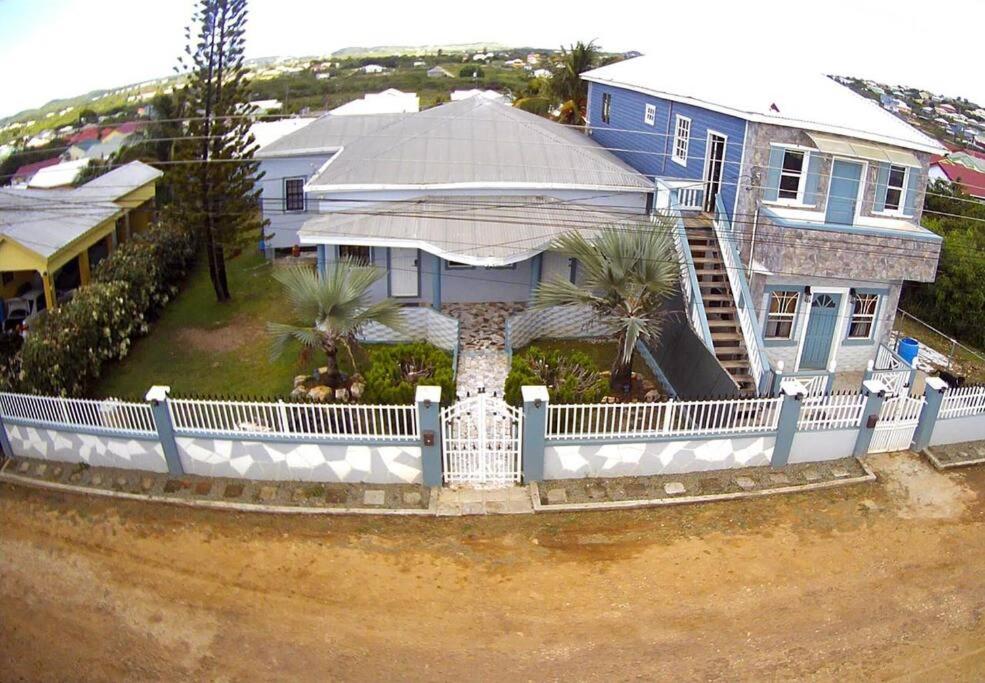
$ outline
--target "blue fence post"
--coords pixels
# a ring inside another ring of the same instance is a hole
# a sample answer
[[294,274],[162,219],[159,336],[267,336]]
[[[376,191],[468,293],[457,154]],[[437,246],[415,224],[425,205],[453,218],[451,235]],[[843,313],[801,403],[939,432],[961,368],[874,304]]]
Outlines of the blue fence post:
[[320,278],[324,278],[327,270],[327,250],[326,245],[317,245],[316,251],[317,257],[317,272]]
[[421,440],[422,468],[422,476],[423,484],[427,486],[441,486],[443,478],[442,472],[440,410],[441,386],[418,386],[416,390],[415,401],[417,407],[419,432]]
[[777,432],[770,464],[774,467],[780,467],[787,464],[791,451],[793,439],[796,433],[802,405],[802,400],[807,394],[806,388],[798,380],[784,380],[780,387],[780,395],[782,399],[779,415]]
[[863,408],[860,427],[853,454],[857,457],[867,454],[885,397],[889,391],[889,387],[884,383],[877,380],[868,379],[863,382],[862,393],[866,398],[866,402]]
[[546,386],[521,386],[521,392],[523,403],[522,463],[523,478],[525,483],[542,481],[544,477],[544,466],[547,417],[549,401],[549,396]]
[[930,442],[940,411],[945,392],[949,388],[946,382],[938,377],[930,377],[926,380],[924,394],[926,402],[921,411],[918,424],[914,436],[914,451],[919,452],[930,446]]
[[174,429],[168,404],[168,398],[171,387],[155,385],[147,392],[145,399],[151,406],[159,441],[162,447],[169,473],[174,476],[182,476],[184,472],[175,438]]
[[2,415],[0,415],[0,448],[2,448],[2,454],[7,458],[14,457],[14,454],[5,423],[3,420]]

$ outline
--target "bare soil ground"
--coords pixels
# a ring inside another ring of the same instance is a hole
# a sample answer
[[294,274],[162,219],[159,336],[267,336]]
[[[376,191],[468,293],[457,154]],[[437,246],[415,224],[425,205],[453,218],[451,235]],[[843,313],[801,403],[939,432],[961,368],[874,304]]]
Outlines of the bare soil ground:
[[619,512],[448,519],[304,518],[211,512],[58,494],[0,485],[0,678],[7,680],[663,680],[763,679],[849,680],[982,680],[985,671],[985,467],[939,474],[914,456],[897,454],[870,459],[879,483],[805,494],[717,504]]

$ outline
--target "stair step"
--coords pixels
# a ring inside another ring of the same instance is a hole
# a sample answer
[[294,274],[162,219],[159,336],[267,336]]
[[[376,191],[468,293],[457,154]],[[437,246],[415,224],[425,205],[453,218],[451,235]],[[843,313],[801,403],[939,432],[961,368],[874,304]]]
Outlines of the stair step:
[[749,370],[749,365],[747,360],[719,360],[720,364],[728,370]]
[[[731,304],[733,300],[730,295],[726,294],[705,293],[702,297],[705,303],[714,302],[723,302]],[[734,310],[734,307],[731,308]]]
[[[724,319],[708,319],[709,327],[714,328],[729,327],[739,329],[736,320]],[[733,309],[721,309],[724,311],[729,311]],[[712,309],[717,313],[718,313],[718,310]]]
[[722,259],[718,257],[708,257],[704,256],[700,257],[695,256],[691,258],[695,264],[707,264],[722,265]]
[[733,341],[737,342],[742,340],[741,334],[734,332],[712,332],[711,335],[713,342],[724,341]]

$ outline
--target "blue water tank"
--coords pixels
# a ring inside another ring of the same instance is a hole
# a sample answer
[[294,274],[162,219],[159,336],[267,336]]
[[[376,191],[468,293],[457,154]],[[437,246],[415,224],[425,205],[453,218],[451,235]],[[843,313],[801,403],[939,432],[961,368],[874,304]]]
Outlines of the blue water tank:
[[919,343],[915,338],[905,337],[898,342],[897,352],[902,359],[906,361],[908,365],[912,366],[914,361],[917,357],[919,350]]

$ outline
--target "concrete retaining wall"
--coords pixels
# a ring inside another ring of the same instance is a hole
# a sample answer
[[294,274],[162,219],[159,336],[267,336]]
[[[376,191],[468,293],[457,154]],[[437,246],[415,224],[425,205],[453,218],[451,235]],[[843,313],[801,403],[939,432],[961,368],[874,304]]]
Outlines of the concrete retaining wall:
[[184,471],[189,474],[261,480],[398,484],[413,484],[422,482],[421,446],[415,444],[363,444],[319,443],[278,440],[237,440],[178,436],[176,442]]
[[856,428],[797,432],[794,437],[788,462],[792,464],[830,460],[851,457],[860,431]]
[[696,439],[609,443],[605,444],[590,443],[561,444],[548,442],[545,449],[544,479],[556,479],[595,477],[643,476],[662,474],[680,474],[699,471],[769,465],[775,441],[775,435],[771,433],[758,435]]
[[70,463],[85,463],[91,466],[144,470],[163,473],[168,471],[162,447],[156,439],[137,439],[130,437],[68,431],[12,424],[8,421],[6,428],[14,456]]
[[931,434],[930,446],[945,445],[956,443],[985,440],[985,414],[945,419],[938,419]]

